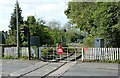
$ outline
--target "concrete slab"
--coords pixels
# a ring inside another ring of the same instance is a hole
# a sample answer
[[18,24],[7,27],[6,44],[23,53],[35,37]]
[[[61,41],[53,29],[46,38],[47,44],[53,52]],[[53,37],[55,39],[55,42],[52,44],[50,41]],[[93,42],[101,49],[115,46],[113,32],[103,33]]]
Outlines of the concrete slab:
[[40,68],[50,63],[47,62],[40,62],[38,63],[25,68],[15,72],[10,74],[10,76],[20,76],[28,73],[38,69],[39,68]]
[[45,76],[50,73],[54,71],[63,65],[65,63],[51,63],[37,70],[30,73],[24,76]]
[[73,62],[69,62],[65,64],[65,65],[61,67],[56,71],[50,74],[49,76],[55,76],[59,77],[60,76],[65,72],[75,65],[77,62],[75,61]]

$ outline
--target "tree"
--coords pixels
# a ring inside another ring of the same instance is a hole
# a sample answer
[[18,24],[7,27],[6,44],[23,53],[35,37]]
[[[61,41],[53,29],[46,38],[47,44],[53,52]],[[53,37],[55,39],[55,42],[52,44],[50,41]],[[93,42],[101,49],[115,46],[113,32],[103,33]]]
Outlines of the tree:
[[61,27],[61,25],[59,21],[51,20],[53,21],[48,22],[48,26],[52,29],[60,29]]
[[[87,41],[92,41],[95,39],[93,38],[100,37],[105,39],[106,48],[107,47],[120,47],[120,43],[118,43],[120,39],[118,36],[120,34],[120,30],[118,29],[119,27],[119,18],[118,20],[120,12],[119,10],[120,10],[119,4],[120,2],[113,2],[115,3],[109,2],[104,2],[106,3],[102,2],[101,3],[99,2],[76,2],[78,3],[74,2],[69,2],[67,10],[65,10],[65,15],[69,18],[71,23],[75,25],[75,26],[79,28],[86,33],[87,33],[86,37],[87,39],[91,39],[93,40],[89,40]],[[87,38],[88,37],[90,38]]]
[[50,45],[53,44],[53,41],[49,31],[50,31],[50,28],[49,27],[44,24],[46,24],[45,20],[41,19],[42,18],[37,19],[33,16],[28,16],[27,21],[29,26],[30,32],[30,36],[38,36],[40,40],[39,39],[40,45],[40,46],[48,44],[46,45]]
[[47,26],[50,28],[50,32],[49,30],[50,34],[51,38],[52,36],[53,43],[55,46],[57,42],[58,43],[62,41],[63,31],[62,31],[60,22],[58,21],[53,20],[53,21],[48,22]]
[[[8,37],[7,42],[10,42],[6,44],[12,45],[16,45],[16,29],[17,31],[16,27],[17,29],[16,24],[16,8],[18,12],[18,25],[20,29],[20,25],[23,24],[22,10],[21,9],[18,2],[15,4],[15,7],[13,13],[11,15],[10,23],[9,28],[10,28],[9,32],[9,36]],[[13,41],[10,40],[13,39]],[[17,8],[16,6],[17,4]]]

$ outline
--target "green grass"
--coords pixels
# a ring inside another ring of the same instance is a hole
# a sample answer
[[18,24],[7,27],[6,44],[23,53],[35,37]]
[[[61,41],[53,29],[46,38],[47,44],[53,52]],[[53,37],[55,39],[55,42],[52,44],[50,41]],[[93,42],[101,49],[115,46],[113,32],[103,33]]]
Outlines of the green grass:
[[7,59],[17,59],[17,57],[10,55],[9,56],[5,56],[2,58]]
[[82,62],[92,62],[105,63],[116,63],[120,64],[120,60],[85,60]]

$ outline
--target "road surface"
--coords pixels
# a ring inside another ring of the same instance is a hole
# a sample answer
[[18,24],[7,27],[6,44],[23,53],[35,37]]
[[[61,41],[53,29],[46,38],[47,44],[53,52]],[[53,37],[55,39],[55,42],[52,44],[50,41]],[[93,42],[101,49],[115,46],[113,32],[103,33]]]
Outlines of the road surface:
[[118,76],[118,64],[103,63],[79,63],[77,64],[71,68],[66,72],[61,76]]
[[118,64],[104,63],[90,63],[74,62],[76,61],[66,63],[62,62],[51,62],[53,63],[47,62],[43,62],[38,60],[34,61],[36,60],[29,60],[31,61],[27,60],[2,60],[2,64],[0,61],[1,65],[0,63],[0,70],[2,70],[2,73],[0,73],[4,76],[14,76],[18,77],[18,76],[22,78],[23,76],[27,76],[30,77],[30,76],[34,77],[38,77],[38,78],[42,76],[56,76],[65,77],[70,76],[68,77],[77,76],[89,76],[87,77],[92,76],[116,76],[117,78],[118,74]]

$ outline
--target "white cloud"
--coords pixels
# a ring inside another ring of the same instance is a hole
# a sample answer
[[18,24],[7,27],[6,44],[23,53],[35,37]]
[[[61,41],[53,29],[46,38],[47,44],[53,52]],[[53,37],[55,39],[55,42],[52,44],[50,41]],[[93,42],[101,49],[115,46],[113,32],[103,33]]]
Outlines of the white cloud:
[[[35,15],[37,18],[41,18],[41,17],[46,20],[49,21],[54,20],[52,19],[57,20],[61,22],[64,23],[68,20],[67,19],[65,15],[64,16],[64,11],[67,7],[67,0],[34,0],[36,1],[32,0],[18,0],[21,8],[22,10],[22,15],[25,19],[26,21],[27,16],[31,15]],[[5,27],[9,25],[10,17],[11,17],[11,13],[12,13],[15,6],[15,0],[4,0],[0,1],[0,6],[1,4],[0,10],[2,10],[1,14],[0,15],[0,20],[5,20],[1,22],[3,23],[0,23],[0,31],[4,29],[3,25],[4,27],[5,25]]]
[[14,4],[15,2],[15,0],[4,0],[0,1],[0,6],[1,4],[5,5]]
[[7,26],[3,24],[8,24],[10,22],[7,20],[0,20],[1,21],[0,26],[0,31],[5,30],[3,31],[7,31],[8,30],[8,26]]
[[46,4],[44,4],[36,6],[35,7],[37,11],[46,12],[47,12],[51,11],[55,9],[56,4],[48,3]]

